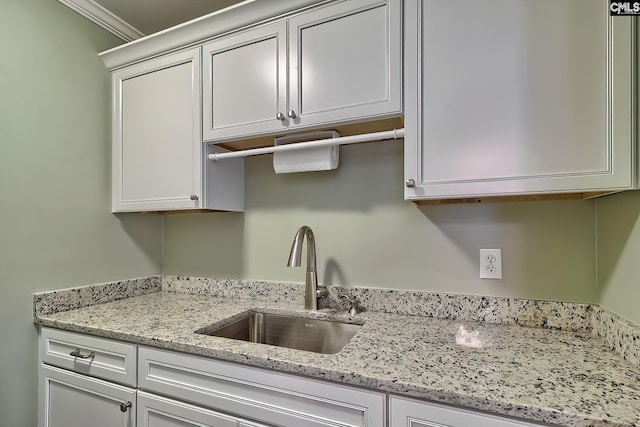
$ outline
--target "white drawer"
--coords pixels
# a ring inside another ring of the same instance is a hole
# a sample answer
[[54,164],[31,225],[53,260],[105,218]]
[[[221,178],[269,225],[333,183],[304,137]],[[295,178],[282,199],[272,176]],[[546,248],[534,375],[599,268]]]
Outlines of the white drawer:
[[170,396],[177,396],[181,399],[214,409],[278,426],[304,427],[351,426],[383,427],[386,419],[386,395],[382,393],[290,375],[213,359],[139,346],[140,366],[138,382],[140,389]]
[[136,344],[126,343],[49,328],[41,328],[40,356],[43,363],[63,368],[84,374],[131,386],[136,386]]
[[523,420],[489,414],[464,408],[450,406],[391,395],[390,400],[390,427],[465,427],[469,426],[478,427],[535,427],[550,424],[531,423]]

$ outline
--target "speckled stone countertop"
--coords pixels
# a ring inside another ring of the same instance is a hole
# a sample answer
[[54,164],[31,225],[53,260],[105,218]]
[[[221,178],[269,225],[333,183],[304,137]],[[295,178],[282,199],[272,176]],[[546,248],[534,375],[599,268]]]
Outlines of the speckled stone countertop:
[[640,370],[606,347],[603,341],[588,331],[568,331],[394,314],[372,311],[356,315],[355,320],[364,321],[362,328],[338,354],[320,354],[195,334],[196,330],[212,324],[223,324],[250,309],[323,318],[355,319],[331,309],[314,312],[294,309],[299,304],[161,291],[72,310],[48,314],[36,314],[35,320],[41,325],[206,356],[435,401],[444,402],[547,423],[574,426],[640,426]]

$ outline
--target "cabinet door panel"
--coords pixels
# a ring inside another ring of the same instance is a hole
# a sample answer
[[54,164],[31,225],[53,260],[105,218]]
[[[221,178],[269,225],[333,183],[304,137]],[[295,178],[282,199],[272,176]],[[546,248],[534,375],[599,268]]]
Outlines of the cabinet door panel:
[[204,129],[204,140],[213,141],[283,129],[287,122],[276,119],[277,112],[286,113],[286,22],[278,22],[217,40],[203,47],[204,67],[203,101]]
[[[143,63],[115,72],[113,78],[114,91],[113,206],[113,211],[179,209],[199,208],[202,197],[202,150],[200,134],[200,71],[199,48]],[[192,194],[198,196],[195,200],[191,198]]]
[[491,415],[466,409],[447,406],[395,396],[390,396],[390,427],[465,427],[469,426],[480,427],[534,427],[546,424],[535,424],[516,419]]
[[[43,365],[41,369],[41,406],[39,427],[84,427],[88,426],[105,427],[134,427],[135,399],[135,390],[102,381],[56,368]],[[132,404],[125,412],[121,411],[120,405],[128,402]]]
[[143,392],[138,392],[138,404],[137,427],[237,427],[238,423],[238,419],[198,407],[173,400],[157,396]]
[[408,179],[414,179],[417,185],[406,192],[409,199],[514,194],[595,191],[630,188],[634,183],[632,172],[632,112],[631,103],[633,43],[631,20],[615,20],[608,16],[607,2],[603,0],[542,0],[534,2],[523,0],[464,0],[455,4],[432,0],[406,2],[406,47],[405,68],[407,72],[406,100],[406,170]]
[[290,122],[290,126],[305,126],[327,122],[346,122],[369,116],[398,115],[401,111],[401,93],[400,62],[401,43],[400,2],[393,0],[388,1],[354,0],[332,5],[291,18],[289,25],[290,82],[290,108],[298,117]]

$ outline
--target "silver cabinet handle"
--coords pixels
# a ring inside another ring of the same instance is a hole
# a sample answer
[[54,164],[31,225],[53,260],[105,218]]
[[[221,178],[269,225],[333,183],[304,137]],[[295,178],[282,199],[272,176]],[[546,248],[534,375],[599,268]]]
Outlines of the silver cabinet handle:
[[87,354],[82,354],[80,350],[81,349],[76,348],[69,354],[70,356],[82,359],[89,359],[93,360],[95,357],[95,352],[91,352]]
[[288,113],[288,117],[292,119],[295,119],[297,116],[294,110],[290,110]]
[[132,407],[132,403],[128,401],[128,402],[120,404],[120,410],[121,412],[125,412],[130,408]]
[[282,121],[286,120],[285,119],[285,115],[281,112],[278,112],[276,115],[276,119]]
[[194,195],[196,194],[190,196],[190,200],[196,201],[200,199],[199,198],[198,195]]
[[411,188],[415,187],[415,180],[413,179],[407,179],[405,182],[406,187]]

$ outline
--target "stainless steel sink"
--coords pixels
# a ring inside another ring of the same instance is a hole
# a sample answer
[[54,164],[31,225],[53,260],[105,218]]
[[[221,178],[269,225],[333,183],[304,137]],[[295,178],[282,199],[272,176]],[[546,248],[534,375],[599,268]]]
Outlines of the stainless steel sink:
[[196,331],[195,333],[234,339],[283,347],[319,353],[332,354],[339,352],[356,333],[362,325],[344,322],[284,316],[275,314],[258,312],[252,312],[231,323],[219,328],[206,327]]

